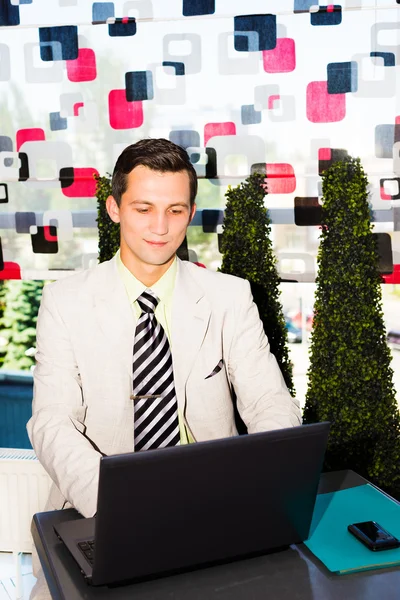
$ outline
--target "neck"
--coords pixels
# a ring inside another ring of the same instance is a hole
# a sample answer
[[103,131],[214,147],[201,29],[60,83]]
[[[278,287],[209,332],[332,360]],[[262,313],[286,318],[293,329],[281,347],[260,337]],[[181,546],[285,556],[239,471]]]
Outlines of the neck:
[[121,247],[121,260],[125,266],[132,274],[137,279],[147,287],[150,287],[156,283],[165,273],[169,268],[175,259],[175,255],[170,258],[166,263],[159,265],[154,265],[143,263],[138,263],[132,259],[132,257],[126,255],[126,254]]

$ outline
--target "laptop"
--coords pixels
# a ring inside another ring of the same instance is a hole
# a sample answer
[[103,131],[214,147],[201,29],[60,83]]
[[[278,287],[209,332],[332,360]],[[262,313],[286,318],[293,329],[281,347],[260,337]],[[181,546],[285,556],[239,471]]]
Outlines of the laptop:
[[87,582],[93,585],[113,584],[143,579],[269,552],[306,540],[309,534],[330,424],[325,422],[162,449],[101,457],[100,465],[97,512],[95,517],[64,522],[55,527],[56,533],[77,562]]

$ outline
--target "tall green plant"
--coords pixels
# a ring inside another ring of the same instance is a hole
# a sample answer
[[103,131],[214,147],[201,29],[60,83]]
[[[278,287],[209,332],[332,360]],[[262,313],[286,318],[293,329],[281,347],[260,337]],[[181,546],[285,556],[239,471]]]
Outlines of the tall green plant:
[[2,322],[3,328],[1,333],[8,341],[3,366],[5,368],[16,370],[28,370],[35,364],[34,352],[36,344],[36,327],[37,317],[41,299],[44,281],[26,281],[14,280],[7,282],[5,294],[5,305]]
[[110,218],[107,212],[106,205],[106,201],[111,192],[111,179],[106,176],[101,176],[95,175],[96,183],[97,211],[97,220],[99,239],[98,245],[99,251],[99,261],[100,263],[111,259],[118,250],[120,243],[120,228],[118,223],[114,223]]
[[226,205],[221,246],[223,257],[220,271],[247,279],[250,283],[254,299],[259,311],[261,321],[270,344],[270,349],[276,358],[287,386],[291,394],[295,394],[287,342],[287,332],[280,298],[280,280],[277,269],[277,262],[270,237],[271,223],[264,201],[266,192],[263,186],[266,175],[252,174],[245,181],[235,188],[229,186],[226,196],[227,200]]
[[3,345],[4,335],[2,332],[4,326],[3,321],[3,316],[5,308],[5,301],[6,285],[4,280],[0,280],[0,368],[2,367],[4,360],[6,349]]
[[322,233],[318,255],[318,270],[310,353],[309,381],[304,412],[304,422],[331,421],[332,425],[325,462],[325,470],[351,468],[394,495],[400,496],[400,420],[392,378],[391,357],[387,342],[382,310],[381,281],[378,271],[378,254],[376,237],[372,233],[368,195],[368,182],[359,159],[349,158],[334,164],[323,175],[323,188]]

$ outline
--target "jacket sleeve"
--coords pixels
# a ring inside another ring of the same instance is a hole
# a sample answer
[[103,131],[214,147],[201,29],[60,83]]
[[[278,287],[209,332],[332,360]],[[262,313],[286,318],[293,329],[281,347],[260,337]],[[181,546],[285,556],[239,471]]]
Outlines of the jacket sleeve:
[[301,425],[301,415],[299,402],[290,395],[274,355],[270,352],[269,343],[264,331],[257,307],[254,303],[248,281],[242,280],[243,288],[238,296],[235,313],[235,330],[230,348],[228,365],[229,375],[237,397],[238,410],[250,433]]
[[28,435],[38,458],[64,497],[69,502],[85,517],[90,517],[96,512],[99,465],[101,454],[85,436],[85,420],[86,408],[83,397],[80,376],[67,326],[58,312],[51,284],[44,287],[37,323],[37,343],[36,366],[34,370],[34,390],[32,416],[27,425]]

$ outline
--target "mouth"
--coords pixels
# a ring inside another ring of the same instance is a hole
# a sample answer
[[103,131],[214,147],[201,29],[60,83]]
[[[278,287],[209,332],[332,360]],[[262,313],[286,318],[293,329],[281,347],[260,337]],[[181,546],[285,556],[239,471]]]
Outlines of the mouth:
[[168,242],[154,242],[146,240],[145,240],[149,245],[153,247],[157,247],[161,248],[167,245]]

